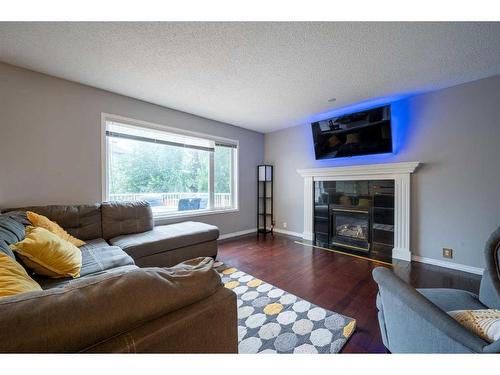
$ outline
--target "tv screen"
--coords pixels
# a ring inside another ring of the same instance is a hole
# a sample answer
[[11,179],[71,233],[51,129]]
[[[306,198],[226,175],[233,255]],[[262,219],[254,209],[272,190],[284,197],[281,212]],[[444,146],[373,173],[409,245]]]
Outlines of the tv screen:
[[384,153],[392,153],[391,114],[389,105],[381,107],[332,118],[312,123],[312,129],[315,152],[316,159],[324,159]]

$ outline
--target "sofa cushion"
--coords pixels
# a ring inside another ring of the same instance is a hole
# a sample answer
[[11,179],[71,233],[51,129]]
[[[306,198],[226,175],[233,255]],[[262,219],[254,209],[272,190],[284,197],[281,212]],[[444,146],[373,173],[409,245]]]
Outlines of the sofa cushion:
[[31,223],[27,217],[26,211],[9,211],[2,214],[13,219],[24,226],[32,225],[31,224]]
[[171,267],[187,260],[199,257],[210,257],[216,259],[218,247],[217,241],[210,241],[188,246],[161,252],[155,254],[151,254],[134,259],[135,264],[141,268],[148,267]]
[[60,205],[36,206],[13,209],[9,209],[5,211],[31,211],[44,216],[57,223],[73,236],[84,241],[102,237],[100,204],[94,204],[92,205]]
[[477,295],[470,292],[455,289],[437,288],[431,288],[427,289],[418,289],[419,292],[425,297],[440,308],[444,312],[456,310],[469,310],[488,309],[479,300]]
[[60,225],[44,216],[31,211],[27,211],[26,214],[27,217],[33,226],[37,227],[41,227],[51,232],[59,237],[64,240],[69,242],[77,247],[81,246],[86,243],[79,239],[72,236],[63,229]]
[[17,242],[23,240],[25,236],[25,232],[24,225],[18,222],[7,215],[0,215],[0,252],[1,252],[15,260],[15,256],[9,245]]
[[16,243],[23,240],[25,236],[25,230],[24,225],[15,220],[7,215],[3,214],[4,215],[0,215],[0,240],[4,240],[7,245],[12,245],[10,244]]
[[148,202],[138,201],[134,201],[132,202],[103,202],[101,207],[102,213],[102,221],[103,239],[110,239],[122,235],[138,233],[152,230],[154,226],[153,216],[150,204]]
[[92,278],[98,276],[106,275],[117,274],[140,268],[135,265],[128,265],[114,268],[110,268],[105,270],[89,274],[75,279],[71,278],[57,279],[44,277],[37,275],[33,275],[33,279],[40,285],[43,290],[49,290],[49,289],[66,287],[76,282],[77,283],[82,279]]
[[[137,268],[134,263],[131,257],[126,254],[121,248],[115,246],[111,246],[103,239],[88,240],[85,245],[80,247],[82,255],[82,265],[80,278],[91,277],[111,272],[127,270]],[[63,287],[72,282],[72,278],[58,279],[54,279],[36,275],[34,278],[41,286],[44,290],[56,287]]]
[[187,221],[180,223],[156,226],[151,230],[146,232],[134,234],[118,236],[109,240],[112,245],[118,246],[127,252],[134,259],[184,247],[217,240],[220,232],[216,226],[198,222]]
[[132,258],[120,248],[116,246],[110,246],[104,239],[95,239],[89,241],[84,245],[80,247],[82,254],[82,266],[81,275],[82,277],[88,275],[113,268],[124,266],[134,265],[134,262]]
[[10,257],[15,260],[15,256],[13,252],[9,246],[4,240],[0,239],[0,253],[2,253]]

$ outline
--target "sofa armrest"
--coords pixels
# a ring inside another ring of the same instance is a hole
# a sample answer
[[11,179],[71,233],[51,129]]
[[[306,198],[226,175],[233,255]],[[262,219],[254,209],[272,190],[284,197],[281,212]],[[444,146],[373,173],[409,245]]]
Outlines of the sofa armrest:
[[479,298],[482,303],[492,309],[500,309],[500,226],[491,235],[487,241],[484,252],[486,268],[485,269],[481,281],[479,294]]
[[28,293],[8,298],[0,299],[0,352],[77,352],[116,335],[126,332],[174,311],[211,296],[223,287],[216,271],[212,269],[213,260],[209,258],[197,258],[170,268],[147,268],[113,272],[103,275],[74,280],[64,287],[37,292]]
[[402,281],[391,271],[382,267],[378,267],[373,272],[374,280],[379,284],[380,300],[379,308],[384,320],[387,344],[390,351],[396,353],[447,353],[482,352],[488,343],[466,329],[452,318],[423,296],[418,291]]

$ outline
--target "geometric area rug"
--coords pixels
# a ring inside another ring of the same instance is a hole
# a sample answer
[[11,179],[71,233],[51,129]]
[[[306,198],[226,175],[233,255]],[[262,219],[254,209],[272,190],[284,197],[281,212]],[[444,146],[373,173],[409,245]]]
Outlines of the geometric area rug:
[[355,319],[324,309],[272,285],[234,268],[227,268],[220,262],[215,262],[214,267],[219,273],[226,288],[233,290],[237,296],[239,353],[305,353],[309,354],[324,353],[339,353],[344,345],[355,330],[356,324]]

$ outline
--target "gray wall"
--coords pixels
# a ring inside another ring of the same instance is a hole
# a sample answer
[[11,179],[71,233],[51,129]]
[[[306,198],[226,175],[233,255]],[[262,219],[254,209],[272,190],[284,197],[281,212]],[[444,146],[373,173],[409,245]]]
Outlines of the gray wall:
[[395,102],[392,106],[394,135],[396,146],[395,154],[322,161],[315,161],[310,125],[307,124],[267,134],[265,138],[265,161],[275,166],[275,216],[278,229],[283,227],[283,222],[287,222],[289,231],[303,233],[303,179],[295,172],[299,168],[310,168],[410,161],[419,161],[423,164],[412,177],[411,236],[411,250],[414,255],[442,260],[442,247],[454,248],[454,262],[475,267],[484,267],[483,246],[488,236],[500,223],[500,75],[490,78]]
[[116,94],[0,63],[0,208],[28,205],[91,203],[101,201],[101,140],[100,136],[101,112],[109,113],[233,139],[239,139],[239,194],[240,212],[202,216],[195,219],[219,226],[223,234],[255,228],[255,176],[256,165],[262,162],[263,154],[264,136],[259,133],[151,104]]

